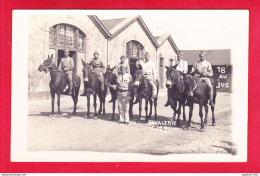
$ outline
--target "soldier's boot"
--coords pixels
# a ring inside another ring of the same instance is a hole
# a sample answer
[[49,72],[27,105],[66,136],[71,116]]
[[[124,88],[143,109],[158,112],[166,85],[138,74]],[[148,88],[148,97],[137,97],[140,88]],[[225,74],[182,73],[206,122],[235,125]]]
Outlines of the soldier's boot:
[[213,90],[212,85],[209,91],[210,101],[210,106],[214,107],[215,105],[213,99]]
[[209,89],[210,104],[210,106],[214,107],[215,106],[213,100],[213,87],[211,82],[210,79],[207,79],[204,81]]
[[152,94],[152,98],[157,98],[157,88],[155,83],[153,84],[152,85],[152,89],[153,87]]

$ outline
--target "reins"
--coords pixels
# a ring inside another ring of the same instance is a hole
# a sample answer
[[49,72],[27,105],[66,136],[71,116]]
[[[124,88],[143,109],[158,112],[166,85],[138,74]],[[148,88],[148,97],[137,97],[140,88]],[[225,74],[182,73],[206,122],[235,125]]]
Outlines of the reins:
[[200,81],[199,79],[198,83],[195,81],[191,75],[186,75],[189,76],[190,76],[194,82],[195,84],[194,88],[192,89],[193,91],[197,88]]

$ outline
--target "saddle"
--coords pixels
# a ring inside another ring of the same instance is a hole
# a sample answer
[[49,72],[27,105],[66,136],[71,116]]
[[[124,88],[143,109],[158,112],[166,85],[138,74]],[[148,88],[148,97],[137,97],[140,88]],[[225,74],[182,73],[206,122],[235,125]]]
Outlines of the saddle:
[[[65,81],[65,83],[64,88],[62,93],[64,94],[68,94],[69,90],[69,83],[68,76],[67,74],[63,74],[63,78]],[[77,75],[73,74],[72,75],[72,83],[74,88],[77,87],[81,86],[80,85],[80,79]]]

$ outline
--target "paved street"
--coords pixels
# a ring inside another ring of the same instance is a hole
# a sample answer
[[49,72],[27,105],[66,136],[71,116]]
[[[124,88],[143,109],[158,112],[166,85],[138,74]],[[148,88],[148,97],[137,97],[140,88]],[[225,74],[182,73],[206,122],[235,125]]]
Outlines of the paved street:
[[[97,120],[83,118],[86,113],[86,97],[79,97],[78,108],[78,112],[76,116],[57,118],[57,114],[54,118],[49,118],[51,107],[51,99],[46,97],[29,98],[29,105],[28,130],[28,151],[70,151],[74,150],[79,151],[117,152],[143,153],[152,154],[187,153],[231,153],[232,149],[231,124],[232,126],[231,111],[231,94],[225,93],[218,93],[215,113],[217,126],[211,126],[211,113],[209,110],[208,124],[204,132],[200,132],[200,119],[198,113],[198,105],[195,105],[194,110],[191,127],[188,131],[184,131],[181,127],[173,126],[168,126],[164,129],[158,128],[152,128],[155,122],[151,122],[147,124],[135,122],[138,112],[138,106],[134,105],[134,118],[129,125],[122,124],[118,124],[118,111],[116,107],[116,118],[114,122],[109,120],[112,110],[112,103],[106,103],[106,115],[99,115]],[[158,120],[171,120],[173,112],[170,107],[166,108],[164,106],[166,99],[166,90],[161,90],[158,101]],[[71,114],[73,107],[73,102],[71,98],[63,95],[61,98],[61,109],[63,113]],[[188,108],[186,108],[186,115],[188,119]],[[55,102],[55,110],[57,113],[57,106]],[[93,107],[91,103],[91,111],[93,114]],[[143,107],[142,115],[144,116],[145,112]],[[186,124],[182,120],[181,125]],[[106,101],[111,99],[107,96]]]

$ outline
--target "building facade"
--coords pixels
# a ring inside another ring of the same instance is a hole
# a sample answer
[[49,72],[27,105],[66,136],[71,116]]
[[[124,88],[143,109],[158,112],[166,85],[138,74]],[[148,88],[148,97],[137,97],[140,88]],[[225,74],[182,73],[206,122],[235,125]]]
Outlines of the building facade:
[[140,16],[135,16],[126,18],[106,20],[101,20],[96,16],[93,15],[87,16],[72,15],[64,16],[59,15],[55,16],[42,15],[40,16],[30,16],[29,21],[28,57],[28,64],[29,68],[28,73],[28,88],[29,92],[41,92],[49,91],[49,84],[50,78],[49,74],[38,72],[37,68],[48,56],[53,54],[57,67],[63,55],[64,49],[69,49],[75,65],[74,74],[82,76],[82,68],[81,59],[88,62],[93,58],[93,53],[96,49],[107,66],[112,67],[119,63],[121,55],[125,55],[130,66],[131,74],[133,74],[135,67],[136,60],[143,58],[146,51],[150,53],[151,59],[156,65],[159,80],[162,87],[163,87],[166,80],[164,66],[169,65],[170,61],[171,60],[176,58],[177,47],[170,35],[164,35],[160,37],[154,37]]
[[[232,92],[232,73],[231,54],[231,50],[229,49],[221,49],[217,50],[205,50],[206,54],[206,60],[210,62],[212,66],[213,72],[213,77],[216,83],[218,93],[219,92]],[[199,54],[201,50],[184,50],[184,59],[187,60],[188,64],[189,71],[188,71],[190,74],[193,65],[197,62],[199,61]]]

